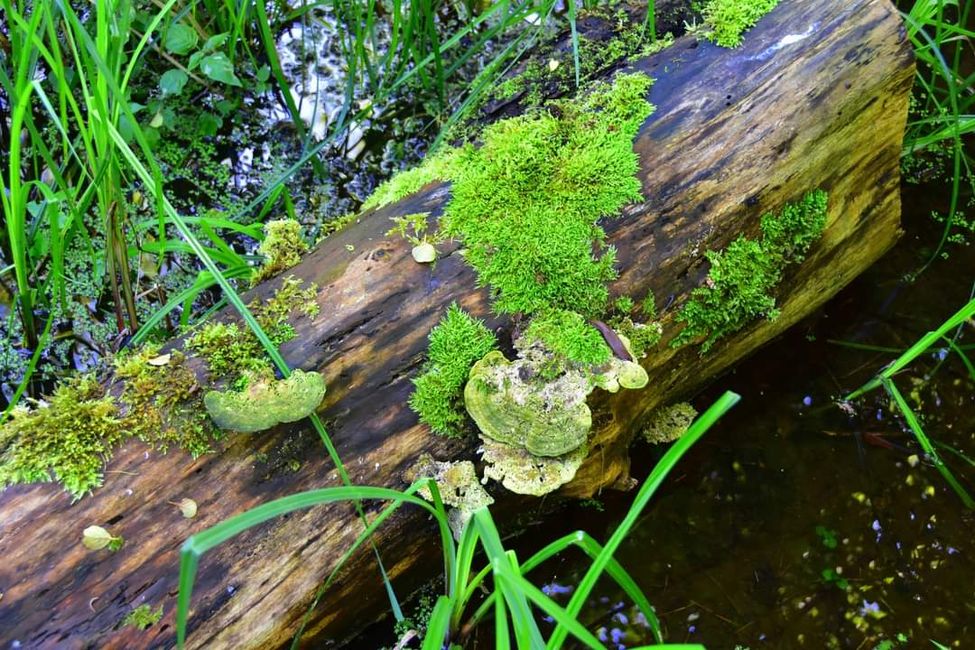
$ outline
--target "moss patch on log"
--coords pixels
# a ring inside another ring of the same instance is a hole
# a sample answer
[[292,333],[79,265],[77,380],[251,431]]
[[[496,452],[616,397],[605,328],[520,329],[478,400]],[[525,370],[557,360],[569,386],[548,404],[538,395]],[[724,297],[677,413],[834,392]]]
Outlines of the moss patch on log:
[[[75,501],[103,483],[103,468],[118,446],[136,437],[162,453],[176,446],[196,457],[211,450],[211,442],[221,436],[201,404],[202,388],[187,363],[187,357],[179,351],[161,353],[157,346],[147,346],[139,350],[121,354],[114,360],[115,376],[123,385],[117,398],[91,374],[64,379],[46,402],[37,402],[34,408],[15,408],[11,418],[0,427],[0,486],[57,480]],[[271,367],[256,337],[234,324],[211,323],[190,338],[187,347],[198,351],[207,358],[213,376],[234,375],[238,388],[271,376]],[[311,317],[318,311],[315,286],[302,289],[300,280],[286,277],[277,293],[271,299],[249,305],[273,340],[279,343],[294,337],[295,333],[287,318],[297,310]]]
[[707,251],[706,256],[711,264],[705,286],[694,289],[689,300],[675,318],[686,326],[670,343],[674,348],[703,337],[701,352],[706,353],[717,340],[739,330],[754,319],[763,316],[771,320],[778,316],[775,299],[770,291],[781,281],[786,266],[802,261],[811,245],[821,236],[827,221],[827,194],[820,189],[805,194],[798,203],[787,204],[778,214],[766,213],[761,220],[762,236],[760,242],[741,236],[722,251]]
[[[480,285],[488,287],[495,313],[534,315],[526,333],[525,342],[539,341],[550,353],[550,362],[543,374],[554,381],[571,364],[590,366],[607,363],[611,355],[608,345],[586,319],[603,314],[609,302],[607,283],[617,277],[614,248],[606,245],[599,219],[616,216],[624,205],[643,199],[637,174],[639,163],[631,142],[654,107],[645,98],[653,79],[643,74],[621,74],[611,83],[597,83],[580,100],[551,102],[547,107],[485,127],[479,148],[469,144],[443,151],[415,169],[404,172],[385,183],[365,204],[376,208],[403,198],[431,181],[452,181],[452,193],[440,221],[439,237],[451,237],[462,241],[464,259],[474,268]],[[493,335],[454,306],[430,335],[429,363],[417,379],[409,405],[433,431],[448,435],[460,435],[465,419],[458,400],[472,364],[496,346]]]
[[452,194],[439,223],[444,234],[462,241],[466,261],[477,271],[479,284],[489,287],[495,312],[531,314],[546,308],[573,310],[584,315],[596,315],[605,309],[608,298],[606,283],[616,278],[614,249],[605,245],[605,234],[597,222],[600,218],[615,216],[624,205],[641,199],[637,157],[632,148],[632,139],[653,108],[645,98],[652,80],[644,74],[618,75],[613,83],[597,83],[589,94],[579,100],[551,102],[546,109],[493,123],[482,131],[480,148],[469,144],[436,155],[418,168],[401,173],[379,188],[366,205],[378,207],[409,195],[433,180],[452,181]]
[[[259,375],[268,375],[272,373],[271,364],[260,342],[251,330],[234,323],[213,322],[206,324],[186,340],[186,346],[207,361],[212,378],[230,376],[238,379],[246,374]],[[263,302],[256,300],[251,302],[248,307],[273,343],[279,345],[294,338],[296,333],[288,319],[292,313],[299,312],[308,317],[313,317],[319,313],[316,285],[312,284],[302,290],[302,281],[292,276],[285,278],[275,295]]]
[[766,14],[776,7],[779,0],[710,0],[703,8],[702,15],[708,28],[708,38],[718,45],[728,48],[738,47],[742,42],[744,32],[751,28]]
[[308,246],[302,237],[300,223],[294,219],[270,220],[264,226],[265,237],[259,247],[258,251],[264,258],[264,262],[252,278],[252,286],[298,264],[302,255],[308,251]]
[[463,434],[464,417],[461,402],[461,392],[472,364],[497,347],[496,339],[481,320],[472,317],[455,303],[448,308],[445,315],[429,334],[428,360],[422,373],[413,379],[414,391],[409,400],[409,405],[432,430],[443,435],[458,436]]
[[117,376],[127,382],[119,399],[114,398],[93,375],[74,377],[62,382],[45,403],[39,402],[34,409],[18,408],[0,430],[0,485],[56,481],[76,500],[102,484],[104,466],[118,446],[135,436],[163,453],[176,445],[195,457],[210,450],[210,442],[220,434],[214,430],[195,396],[199,389],[192,371],[185,366],[185,357],[178,352],[160,355],[157,348],[149,347],[116,360]]
[[154,611],[149,604],[143,604],[129,612],[122,621],[122,625],[135,627],[140,630],[145,630],[161,620],[163,613],[163,606],[161,605]]

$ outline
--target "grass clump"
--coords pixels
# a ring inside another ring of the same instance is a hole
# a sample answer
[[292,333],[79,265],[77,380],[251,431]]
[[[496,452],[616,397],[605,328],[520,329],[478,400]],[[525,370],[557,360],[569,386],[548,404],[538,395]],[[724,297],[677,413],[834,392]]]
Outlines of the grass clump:
[[159,622],[163,614],[163,605],[154,610],[147,604],[143,604],[129,612],[122,622],[123,626],[131,626],[143,630]]
[[598,330],[591,325],[578,313],[564,310],[552,310],[540,314],[533,319],[524,333],[524,337],[528,342],[539,341],[550,351],[573,362],[586,365],[599,365],[610,360],[611,350]]
[[805,194],[799,203],[786,205],[778,215],[766,214],[761,219],[762,240],[758,241],[741,236],[722,251],[709,251],[705,254],[712,265],[705,286],[693,289],[690,300],[676,318],[687,325],[671,343],[674,348],[703,336],[702,353],[707,352],[715,341],[742,328],[747,322],[761,315],[773,320],[779,313],[771,290],[778,284],[787,265],[801,261],[813,242],[821,236],[827,220],[827,194],[819,189]]
[[461,391],[473,363],[495,348],[497,344],[495,337],[480,320],[472,317],[455,303],[448,308],[445,315],[429,334],[428,360],[423,373],[413,380],[415,388],[409,400],[409,405],[432,430],[443,435],[458,436],[462,434],[462,426],[465,420],[461,403]]
[[731,48],[737,47],[743,42],[743,33],[752,27],[778,4],[778,0],[711,0],[704,7],[702,11],[703,18],[710,29],[708,39],[722,47]]

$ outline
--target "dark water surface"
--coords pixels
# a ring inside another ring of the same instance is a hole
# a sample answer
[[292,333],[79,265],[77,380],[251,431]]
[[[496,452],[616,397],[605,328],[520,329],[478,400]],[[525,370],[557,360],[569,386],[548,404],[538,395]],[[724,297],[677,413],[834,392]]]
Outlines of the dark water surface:
[[[702,411],[726,389],[740,393],[743,399],[677,466],[616,556],[655,605],[669,642],[699,642],[711,648],[863,648],[932,647],[931,639],[950,647],[975,648],[975,519],[929,463],[881,390],[858,402],[855,415],[844,413],[832,402],[862,383],[896,355],[845,348],[832,340],[904,348],[942,322],[968,300],[975,277],[975,256],[970,248],[952,248],[950,259],[937,262],[912,285],[901,282],[902,275],[918,267],[925,247],[936,243],[939,233],[926,216],[945,190],[928,188],[905,196],[905,236],[893,251],[818,312],[691,400]],[[928,436],[975,458],[975,390],[962,362],[949,356],[928,383],[923,381],[945,355],[933,352],[897,377],[897,385],[921,415]],[[653,640],[628,600],[606,580],[581,618],[612,647],[624,648]],[[579,527],[605,541],[628,508],[632,495],[605,494],[601,500],[604,509],[578,506],[544,527],[547,539]],[[540,570],[533,578],[565,604],[587,566],[578,556]],[[642,479],[661,452],[643,445],[634,450],[634,474]],[[975,468],[948,452],[942,452],[964,484],[975,484]],[[973,325],[967,323],[959,343],[973,342]]]

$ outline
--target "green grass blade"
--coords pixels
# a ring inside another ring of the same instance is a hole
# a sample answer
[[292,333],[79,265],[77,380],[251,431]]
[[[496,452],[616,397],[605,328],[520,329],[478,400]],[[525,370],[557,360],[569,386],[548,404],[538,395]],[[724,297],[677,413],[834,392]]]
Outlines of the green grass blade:
[[307,491],[287,496],[256,507],[221,522],[188,538],[182,547],[180,569],[180,589],[176,617],[178,647],[184,647],[190,599],[199,559],[205,553],[248,529],[285,514],[317,505],[348,501],[359,502],[363,500],[386,500],[416,505],[437,516],[437,509],[422,499],[403,492],[382,488],[341,486]]
[[440,650],[443,646],[449,630],[449,626],[451,609],[451,602],[446,596],[440,595],[436,602],[430,617],[422,646],[422,650]]
[[946,481],[956,493],[968,509],[975,509],[975,501],[968,492],[954,476],[942,459],[923,430],[918,419],[892,380],[885,377],[882,382],[885,389],[894,400],[911,430],[927,455]]
[[487,508],[481,508],[474,513],[472,522],[477,528],[485,551],[493,571],[496,589],[501,591],[511,615],[517,643],[519,648],[529,648],[536,649],[544,647],[544,641],[532,614],[525,593],[511,580],[505,581],[505,577],[512,574],[511,561],[504,549],[498,532]]
[[577,30],[576,11],[576,3],[571,1],[567,5],[567,16],[570,27],[573,56],[575,79],[575,86],[577,90],[580,85],[581,72],[580,59],[580,47],[579,38]]
[[926,334],[884,369],[875,377],[856,390],[846,396],[845,400],[850,401],[882,385],[884,379],[889,379],[912,362],[936,343],[952,329],[957,327],[975,315],[975,300],[971,300],[947,320],[937,329]]
[[[740,396],[732,392],[726,392],[706,411],[695,420],[681,438],[670,447],[645,480],[625,517],[616,528],[600,554],[593,562],[577,588],[566,608],[568,615],[573,618],[577,617],[598,579],[652,497],[671,470],[696,441],[723,415],[740,400]],[[568,631],[561,625],[556,628],[549,642],[547,648],[560,648],[564,642]]]

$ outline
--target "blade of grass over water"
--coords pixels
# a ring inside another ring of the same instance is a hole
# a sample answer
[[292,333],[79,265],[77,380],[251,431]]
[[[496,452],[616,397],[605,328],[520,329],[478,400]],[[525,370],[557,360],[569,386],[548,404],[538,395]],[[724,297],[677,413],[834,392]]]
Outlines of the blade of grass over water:
[[911,430],[927,455],[946,481],[959,497],[967,508],[975,510],[975,501],[964,487],[956,478],[941,458],[922,428],[918,419],[894,383],[890,378],[884,377],[882,382],[885,389],[894,400]]
[[[626,515],[616,528],[600,554],[593,562],[580,583],[565,610],[570,618],[574,618],[578,616],[597,581],[620,545],[635,524],[639,516],[670,471],[698,439],[722,416],[740,400],[740,396],[732,392],[726,392],[708,409],[695,420],[684,435],[670,447],[645,480]],[[568,631],[560,624],[553,633],[546,647],[550,649],[560,648],[565,641]]]
[[879,374],[859,388],[847,395],[843,400],[850,401],[882,385],[885,379],[889,379],[937,343],[952,330],[960,326],[975,315],[975,298],[966,304],[934,331],[929,332],[907,349],[896,359],[882,370]]

